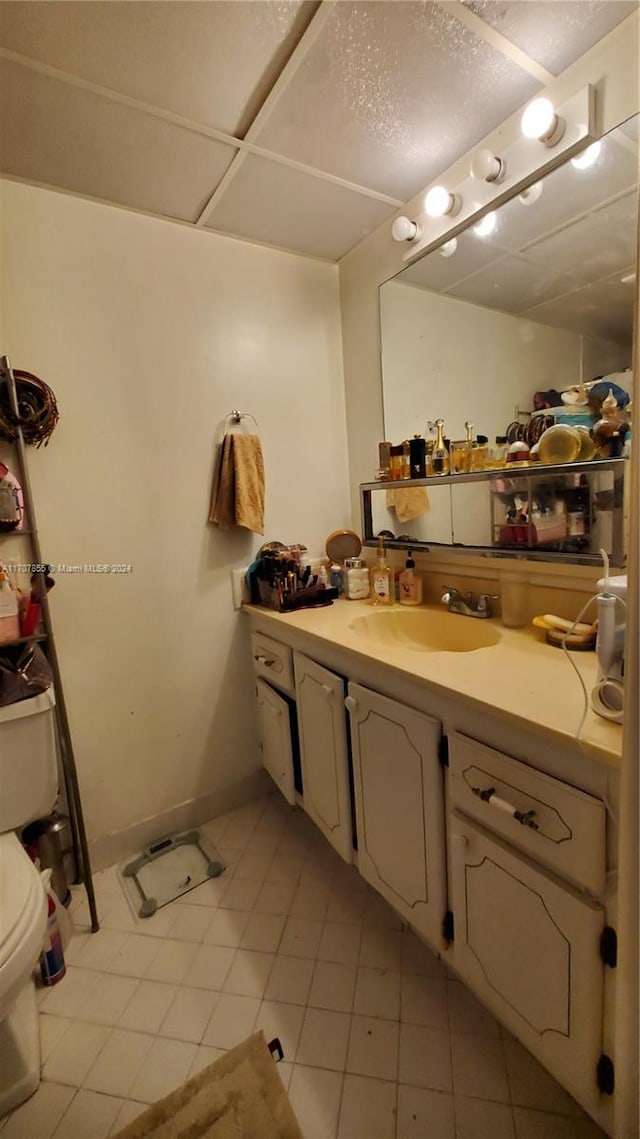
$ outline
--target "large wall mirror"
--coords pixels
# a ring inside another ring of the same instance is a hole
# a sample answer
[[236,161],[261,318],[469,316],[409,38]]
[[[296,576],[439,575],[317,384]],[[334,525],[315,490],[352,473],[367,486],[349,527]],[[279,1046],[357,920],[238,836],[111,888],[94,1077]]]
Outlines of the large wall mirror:
[[[416,434],[429,436],[429,424],[442,417],[449,440],[465,439],[465,421],[491,440],[504,435],[508,424],[532,412],[534,393],[554,389],[559,392],[613,374],[618,385],[631,391],[638,202],[638,119],[635,115],[578,157],[547,175],[532,191],[506,202],[482,227],[469,227],[454,241],[426,254],[380,288],[380,303],[385,439],[398,443]],[[491,546],[490,511],[479,485],[461,485],[451,490],[442,486],[442,508],[429,486],[430,509],[406,524],[394,516],[392,499],[378,500],[378,515],[373,524],[427,543]]]

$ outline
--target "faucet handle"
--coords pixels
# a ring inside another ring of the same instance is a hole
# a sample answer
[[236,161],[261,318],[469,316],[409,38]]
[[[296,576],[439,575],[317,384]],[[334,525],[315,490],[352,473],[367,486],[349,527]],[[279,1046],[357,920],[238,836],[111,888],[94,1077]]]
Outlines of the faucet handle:
[[449,604],[451,602],[458,591],[453,587],[447,585],[443,585],[442,588],[444,591],[441,597],[441,603],[445,604]]
[[491,607],[490,603],[491,601],[500,599],[499,595],[491,595],[484,593],[479,596],[477,607],[477,612],[487,612],[491,615]]

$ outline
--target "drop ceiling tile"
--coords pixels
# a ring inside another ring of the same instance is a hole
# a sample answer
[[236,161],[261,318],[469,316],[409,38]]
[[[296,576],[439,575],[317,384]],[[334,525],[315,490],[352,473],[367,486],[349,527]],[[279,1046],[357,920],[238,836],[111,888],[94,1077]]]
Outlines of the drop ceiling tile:
[[294,169],[249,155],[245,160],[219,204],[208,217],[207,224],[210,228],[319,257],[338,259],[394,211],[392,207],[333,183],[324,181]]
[[557,300],[550,301],[522,314],[534,320],[571,330],[583,335],[610,340],[627,346],[631,349],[633,330],[634,300],[634,282],[623,284],[617,274],[609,280],[590,285]]
[[538,83],[436,4],[406,0],[400,3],[341,0],[256,139],[263,146],[323,170],[406,200],[515,110],[540,88]]
[[526,0],[463,0],[466,6],[537,62],[555,74],[560,73],[638,8],[638,3],[618,0],[562,0]]
[[223,175],[236,150],[202,136],[11,63],[0,61],[0,103],[4,110],[0,126],[0,163],[3,172],[125,205],[185,220],[194,220]]
[[395,279],[427,289],[439,292],[446,291],[467,276],[479,270],[503,256],[502,252],[471,232],[465,232],[457,237],[457,249],[450,257],[444,257],[438,249],[430,253],[406,269]]
[[528,247],[527,258],[574,277],[577,281],[592,282],[621,271],[634,260],[636,249],[637,211],[637,193],[630,193]]
[[574,287],[572,279],[555,273],[541,266],[537,266],[519,257],[507,257],[489,266],[481,272],[449,290],[448,294],[479,304],[517,314],[536,304],[541,304],[555,296],[565,293]]
[[593,166],[585,170],[577,170],[570,161],[548,175],[543,182],[543,192],[537,202],[524,207],[516,196],[498,211],[499,239],[502,245],[515,250],[524,249],[552,231],[567,224],[579,215],[594,208],[605,199],[618,195],[637,184],[637,161],[633,153],[610,137],[605,137],[599,158]]
[[5,0],[0,5],[0,43],[7,48],[115,90],[233,134],[244,133],[308,23],[316,5],[308,0],[252,0],[251,4],[227,0],[205,3],[183,0],[179,3],[132,0],[97,0],[91,3]]

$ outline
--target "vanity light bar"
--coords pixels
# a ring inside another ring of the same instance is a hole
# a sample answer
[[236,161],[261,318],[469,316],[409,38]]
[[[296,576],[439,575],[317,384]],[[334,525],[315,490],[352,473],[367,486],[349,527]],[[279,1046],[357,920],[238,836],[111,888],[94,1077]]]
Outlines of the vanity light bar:
[[[427,190],[424,200],[424,212],[416,216],[412,224],[416,226],[415,235],[403,239],[411,243],[402,261],[409,263],[422,254],[463,230],[472,219],[481,217],[523,191],[569,158],[585,150],[585,143],[594,141],[595,125],[595,89],[588,84],[557,108],[546,98],[533,100],[525,109],[520,121],[512,124],[497,154],[485,147],[477,150],[472,157],[470,174],[457,185],[451,188],[436,184]],[[427,201],[448,207],[435,214],[426,205]],[[526,137],[520,125],[526,119],[527,128],[536,137]]]

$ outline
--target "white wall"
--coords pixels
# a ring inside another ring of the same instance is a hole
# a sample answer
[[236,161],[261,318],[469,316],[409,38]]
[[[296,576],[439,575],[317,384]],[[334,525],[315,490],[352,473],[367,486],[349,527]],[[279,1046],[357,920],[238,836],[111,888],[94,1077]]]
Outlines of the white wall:
[[426,434],[426,422],[442,416],[449,439],[465,439],[464,421],[474,423],[476,432],[492,438],[504,433],[517,407],[529,411],[535,390],[567,387],[579,381],[581,341],[579,335],[392,280],[380,290],[385,437],[395,442],[417,433]]
[[58,575],[52,603],[90,838],[95,841],[193,799],[249,780],[258,767],[248,643],[243,615],[232,610],[229,569],[246,565],[263,539],[245,532],[222,533],[207,524],[214,446],[220,420],[233,406],[257,416],[265,454],[267,487],[266,537],[322,549],[325,533],[348,522],[348,489],[337,269],[332,266],[36,188],[4,181],[2,188],[3,351],[19,366],[43,376],[56,392],[62,417],[49,447],[30,454],[44,557],[54,563],[133,563],[131,576]]

